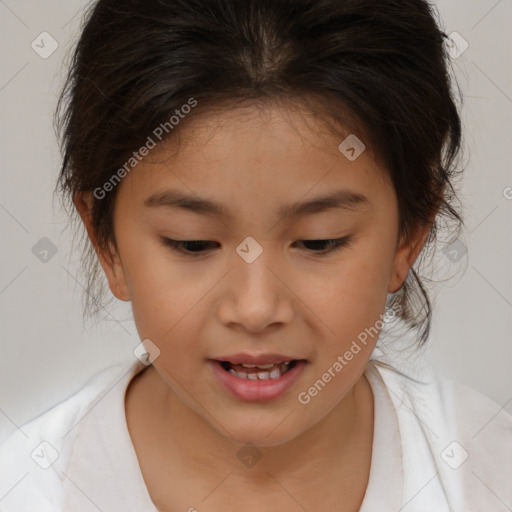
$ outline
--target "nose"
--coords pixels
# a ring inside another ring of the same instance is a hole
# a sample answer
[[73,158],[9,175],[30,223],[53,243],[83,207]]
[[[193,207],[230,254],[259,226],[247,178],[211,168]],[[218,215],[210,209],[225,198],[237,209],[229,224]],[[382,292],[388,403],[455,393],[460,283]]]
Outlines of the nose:
[[269,254],[265,251],[251,264],[241,259],[235,263],[235,268],[228,274],[226,283],[222,290],[222,296],[217,313],[220,321],[228,327],[246,331],[254,334],[272,330],[291,322],[294,314],[293,294],[287,286],[286,281],[273,264]]

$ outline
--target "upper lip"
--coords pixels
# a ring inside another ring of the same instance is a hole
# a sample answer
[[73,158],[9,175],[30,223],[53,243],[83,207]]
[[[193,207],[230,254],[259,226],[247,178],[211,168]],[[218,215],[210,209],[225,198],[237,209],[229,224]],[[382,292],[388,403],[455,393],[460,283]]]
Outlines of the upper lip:
[[275,364],[288,361],[298,360],[301,358],[290,357],[285,355],[279,354],[272,354],[274,353],[256,355],[246,354],[241,353],[237,354],[230,355],[223,357],[216,357],[212,359],[219,361],[226,361],[235,364],[252,364],[256,365],[271,364]]

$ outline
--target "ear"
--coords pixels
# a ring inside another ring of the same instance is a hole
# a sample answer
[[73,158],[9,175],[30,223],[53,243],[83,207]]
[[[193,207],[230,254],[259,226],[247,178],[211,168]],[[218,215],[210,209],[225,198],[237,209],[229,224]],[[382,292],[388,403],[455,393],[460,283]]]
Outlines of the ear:
[[73,202],[84,224],[92,244],[107,278],[110,289],[116,298],[120,300],[126,301],[130,300],[124,272],[121,261],[116,249],[110,243],[109,248],[100,247],[97,241],[96,234],[92,225],[92,208],[94,199],[91,192],[79,192],[74,195]]
[[437,191],[437,203],[429,214],[427,224],[417,226],[414,232],[407,238],[409,240],[399,241],[399,246],[394,257],[392,273],[389,283],[388,292],[393,293],[397,291],[402,287],[406,280],[410,269],[420,253],[431,229],[440,207],[442,200],[445,196],[446,184],[443,183]]
[[420,253],[432,226],[430,223],[425,226],[420,226],[410,235],[408,239],[403,241],[399,246],[394,257],[391,278],[389,283],[388,292],[393,293],[397,291],[402,287],[406,280],[410,269]]

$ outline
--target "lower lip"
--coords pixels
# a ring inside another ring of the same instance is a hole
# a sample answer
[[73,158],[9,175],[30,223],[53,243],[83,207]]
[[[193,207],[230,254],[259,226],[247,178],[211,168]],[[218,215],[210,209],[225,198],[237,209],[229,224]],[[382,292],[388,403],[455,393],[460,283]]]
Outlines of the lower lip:
[[302,373],[306,365],[306,361],[302,360],[298,361],[294,367],[279,378],[262,380],[252,380],[240,378],[232,374],[224,369],[219,361],[213,360],[208,361],[213,370],[215,376],[223,387],[231,394],[235,397],[245,401],[264,402],[276,399],[283,395],[296,381]]

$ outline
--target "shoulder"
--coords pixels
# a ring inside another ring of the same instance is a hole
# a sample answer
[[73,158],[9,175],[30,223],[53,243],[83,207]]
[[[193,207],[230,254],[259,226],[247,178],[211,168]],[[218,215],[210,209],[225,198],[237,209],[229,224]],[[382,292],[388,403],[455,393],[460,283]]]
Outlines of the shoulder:
[[430,417],[441,429],[466,434],[472,438],[476,438],[484,430],[492,431],[494,435],[510,435],[512,431],[512,416],[505,410],[505,405],[501,405],[480,391],[461,383],[449,379],[436,376],[432,371],[427,371],[416,380],[386,368],[378,369],[395,399],[400,400],[411,407],[411,411],[423,417]]
[[507,510],[503,503],[512,504],[512,492],[509,485],[509,480],[512,473],[512,417],[502,405],[472,387],[435,375],[433,371],[428,371],[418,378],[419,382],[386,368],[378,368],[394,404],[400,426],[404,450],[414,451],[423,441],[429,452],[428,457],[431,461],[444,491],[456,511],[469,507],[473,510]]
[[[58,489],[65,478],[67,463],[72,452],[78,429],[74,428],[88,412],[114,384],[134,370],[134,364],[120,363],[108,367],[96,373],[77,391],[62,401],[28,421],[5,438],[0,444],[0,496],[5,497],[2,501],[2,510],[20,510],[19,505],[15,496],[23,495],[23,503],[37,504],[37,510],[44,511],[58,510]],[[13,508],[8,508],[11,502]]]

